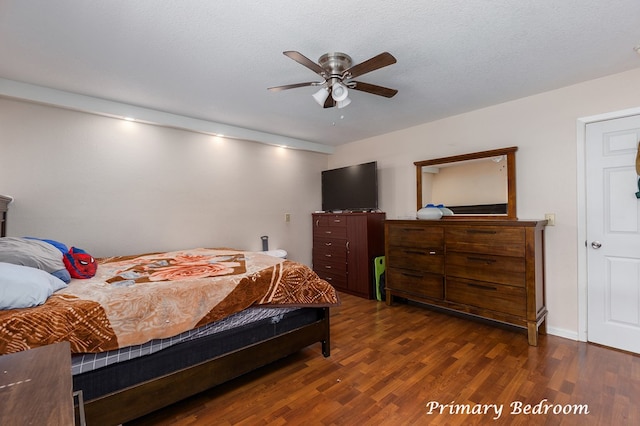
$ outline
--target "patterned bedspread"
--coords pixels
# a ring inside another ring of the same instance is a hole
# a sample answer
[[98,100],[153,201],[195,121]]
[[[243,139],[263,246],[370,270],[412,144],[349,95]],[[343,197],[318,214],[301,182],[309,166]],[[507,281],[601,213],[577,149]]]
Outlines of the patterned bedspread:
[[63,341],[69,341],[73,353],[87,353],[100,352],[144,343],[153,339],[166,338],[226,317],[253,305],[302,307],[307,306],[335,306],[340,303],[335,289],[305,265],[255,252],[244,252],[226,249],[195,249],[182,251],[100,259],[96,276],[88,280],[72,280],[68,287],[53,294],[44,305],[32,308],[0,311],[0,355]]

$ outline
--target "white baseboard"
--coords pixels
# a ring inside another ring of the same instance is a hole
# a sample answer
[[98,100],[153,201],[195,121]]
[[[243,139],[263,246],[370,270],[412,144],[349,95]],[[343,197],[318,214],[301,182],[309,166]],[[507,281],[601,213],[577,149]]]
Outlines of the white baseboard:
[[551,327],[547,327],[547,334],[548,334],[568,339],[576,341],[580,341],[578,334],[576,331],[568,330],[559,328]]

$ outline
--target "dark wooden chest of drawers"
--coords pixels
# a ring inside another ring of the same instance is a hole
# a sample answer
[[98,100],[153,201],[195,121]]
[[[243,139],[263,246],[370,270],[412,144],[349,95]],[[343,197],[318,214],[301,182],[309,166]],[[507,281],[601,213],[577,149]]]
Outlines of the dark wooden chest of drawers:
[[529,344],[537,345],[538,332],[546,333],[546,314],[544,280],[544,227],[547,221],[514,221],[464,220],[457,219],[437,221],[391,220],[385,222],[386,256],[386,285],[387,303],[391,305],[394,295],[412,300],[527,328]]
[[0,195],[0,237],[6,236],[6,223],[8,207],[9,204],[13,199],[7,196]]
[[373,298],[373,258],[384,255],[384,213],[315,213],[313,217],[313,269],[319,276],[332,284],[337,290],[367,298]]

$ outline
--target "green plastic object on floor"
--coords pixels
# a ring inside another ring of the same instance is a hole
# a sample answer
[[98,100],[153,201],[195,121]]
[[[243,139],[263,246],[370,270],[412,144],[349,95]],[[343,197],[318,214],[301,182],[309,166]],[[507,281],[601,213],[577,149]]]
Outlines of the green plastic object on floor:
[[374,259],[374,266],[375,284],[375,288],[376,300],[381,301],[383,300],[383,296],[381,286],[381,278],[385,271],[385,256],[380,256],[375,258]]

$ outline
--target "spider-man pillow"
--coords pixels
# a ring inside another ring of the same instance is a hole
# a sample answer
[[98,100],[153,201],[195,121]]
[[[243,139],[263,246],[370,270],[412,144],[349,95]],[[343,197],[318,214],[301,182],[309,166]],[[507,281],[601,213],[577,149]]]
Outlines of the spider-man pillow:
[[71,247],[68,252],[63,254],[63,261],[65,266],[72,278],[87,279],[92,277],[96,274],[97,268],[97,264],[92,256],[83,250],[75,247]]

